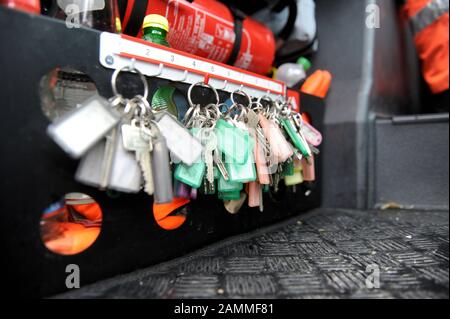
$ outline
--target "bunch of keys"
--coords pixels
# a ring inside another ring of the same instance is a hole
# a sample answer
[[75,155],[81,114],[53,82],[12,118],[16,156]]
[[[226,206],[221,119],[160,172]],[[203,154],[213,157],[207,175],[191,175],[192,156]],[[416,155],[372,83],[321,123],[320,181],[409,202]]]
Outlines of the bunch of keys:
[[[148,85],[145,77],[135,67],[125,67],[114,72],[112,79],[113,97],[107,100],[99,96],[91,97],[79,107],[48,126],[48,133],[59,146],[74,158],[81,158],[75,177],[77,181],[103,190],[110,189],[128,193],[137,193],[143,189],[148,195],[153,195],[156,204],[173,202],[173,193],[171,163],[176,165],[173,173],[177,192],[186,198],[196,197],[198,189],[203,185],[205,194],[216,194],[224,201],[226,209],[231,213],[236,213],[247,199],[249,207],[258,207],[263,211],[263,190],[271,186],[277,191],[279,182],[284,179],[287,186],[315,180],[314,154],[318,154],[318,147],[322,141],[322,136],[311,124],[304,122],[300,114],[292,112],[288,101],[273,101],[270,97],[264,96],[255,101],[241,89],[232,92],[226,110],[222,114],[218,93],[211,85],[200,82],[190,86],[187,97],[190,106],[182,122],[163,109],[153,111],[148,102]],[[125,99],[117,92],[116,83],[120,71],[136,72],[140,77],[145,89],[143,96],[137,95],[131,99]],[[214,94],[216,102],[204,106],[192,103],[192,89],[197,86],[208,87]],[[247,98],[247,105],[237,102],[236,96]],[[270,102],[264,107],[262,101]]]
[[76,173],[75,178],[78,182],[101,189],[110,189],[128,193],[136,193],[140,191],[141,187],[141,170],[132,153],[125,148],[123,141],[123,133],[120,127],[127,122],[132,111],[130,106],[133,102],[127,101],[123,111],[122,120],[99,142],[92,148],[85,155],[81,160]]
[[[215,130],[215,125],[217,120],[220,115],[220,111],[218,106],[219,98],[217,91],[209,85],[202,83],[198,83],[191,86],[188,92],[188,99],[190,107],[186,114],[184,121],[186,127],[190,129],[192,133],[203,146],[203,151],[200,158],[194,163],[190,165],[185,162],[178,164],[175,173],[175,178],[183,183],[188,185],[194,189],[198,189],[203,183],[206,189],[205,193],[210,194],[215,192],[215,182],[214,169],[216,164],[218,169],[224,178],[228,179],[228,174],[221,160],[217,145],[217,138]],[[198,104],[194,104],[191,97],[192,89],[198,85],[210,88],[214,93],[217,103],[208,105],[204,107]]]
[[[150,195],[154,195],[155,203],[164,203],[171,202],[173,198],[169,154],[165,140],[154,123],[151,108],[147,101],[148,95],[148,86],[145,76],[137,69],[128,66],[114,71],[111,82],[114,96],[108,101],[99,96],[92,97],[76,109],[49,126],[48,133],[69,155],[75,158],[82,157],[75,176],[76,181],[102,189],[110,189],[128,193],[138,193],[142,188],[142,183],[144,179],[144,190]],[[131,100],[125,99],[118,93],[116,85],[118,74],[123,71],[134,72],[138,74],[144,86],[144,96],[137,95]]]
[[135,102],[139,107],[135,117],[130,123],[123,124],[121,128],[124,148],[128,151],[135,154],[135,161],[139,164],[144,182],[144,190],[148,195],[153,195],[155,203],[161,204],[173,201],[173,191],[170,164],[169,151],[165,139],[162,135],[157,126],[153,120],[153,114],[148,103],[144,98],[137,96]]

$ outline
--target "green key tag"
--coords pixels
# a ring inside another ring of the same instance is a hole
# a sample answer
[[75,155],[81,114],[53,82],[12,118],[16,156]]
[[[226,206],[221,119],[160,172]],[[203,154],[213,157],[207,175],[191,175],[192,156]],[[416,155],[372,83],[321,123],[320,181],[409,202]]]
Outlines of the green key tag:
[[218,191],[223,193],[224,192],[234,192],[238,191],[240,192],[243,188],[243,184],[238,182],[227,181],[223,178],[221,174],[220,175],[218,182]]
[[226,167],[229,174],[229,181],[233,182],[248,183],[246,182],[256,181],[256,170],[252,153],[248,153],[247,161],[243,164],[234,163],[230,160],[227,159]]
[[[190,166],[187,165],[181,162],[177,166],[174,174],[174,178],[192,187],[193,188],[198,189],[202,184],[206,169],[206,165],[200,158],[199,161]],[[198,138],[200,132],[200,128],[192,128],[189,130],[193,136]]]
[[280,123],[283,127],[291,139],[294,144],[295,147],[301,152],[304,157],[310,157],[307,146],[305,146],[306,141],[305,141],[300,137],[292,123],[289,119],[281,119]]
[[236,127],[222,119],[219,119],[216,124],[215,131],[217,137],[218,145],[217,145],[219,150],[235,163],[242,164],[246,164],[250,150],[250,137],[249,133],[241,129]]
[[234,192],[225,192],[223,193],[219,192],[218,197],[222,200],[239,200],[241,196],[240,191],[236,191]]
[[282,175],[285,176],[293,176],[295,172],[294,169],[294,164],[293,160],[288,160],[287,162],[283,163],[283,168]]
[[182,163],[178,164],[175,171],[174,176],[176,179],[192,187],[193,188],[198,189],[202,184],[206,168],[206,164],[202,161],[195,163],[191,166],[187,166],[186,164]]

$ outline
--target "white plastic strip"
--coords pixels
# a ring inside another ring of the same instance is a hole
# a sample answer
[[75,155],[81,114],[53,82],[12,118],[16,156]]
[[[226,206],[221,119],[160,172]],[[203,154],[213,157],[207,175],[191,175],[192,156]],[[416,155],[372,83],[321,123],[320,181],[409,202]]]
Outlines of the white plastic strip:
[[100,35],[100,63],[105,67],[113,69],[121,68],[135,62],[135,67],[139,69],[142,73],[148,76],[154,76],[165,79],[192,84],[200,81],[204,81],[206,76],[210,84],[217,89],[232,92],[238,89],[243,89],[250,95],[257,98],[266,95],[275,98],[286,95],[286,86],[282,83],[259,75],[244,71],[205,59],[198,58],[192,55],[159,46],[126,36],[104,32]]

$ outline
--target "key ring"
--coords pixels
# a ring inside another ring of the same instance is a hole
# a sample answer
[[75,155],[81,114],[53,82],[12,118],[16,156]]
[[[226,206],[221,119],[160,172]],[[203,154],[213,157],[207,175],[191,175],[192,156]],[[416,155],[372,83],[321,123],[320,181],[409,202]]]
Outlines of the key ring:
[[[260,97],[259,97],[256,102],[257,104],[262,106],[263,108],[263,113],[264,115],[268,115],[275,102],[274,101],[269,95],[264,95]],[[264,100],[270,103],[270,105],[266,107],[265,108],[261,102],[262,101]]]
[[197,106],[190,107],[187,111],[183,119],[183,123],[184,123],[186,127],[190,127],[190,126],[192,123],[194,118],[198,117],[200,113],[200,105],[195,105]]
[[242,114],[245,107],[241,104],[233,103],[223,115],[225,118],[229,118],[231,114],[232,113],[238,109],[236,108],[240,108],[239,111],[240,111],[238,116],[240,116]]
[[120,96],[117,89],[117,79],[120,72],[126,71],[133,72],[137,73],[141,80],[144,86],[144,92],[143,99],[147,100],[149,92],[148,85],[148,84],[145,77],[138,69],[133,66],[126,66],[119,69],[116,69],[113,74],[111,79],[111,83],[113,94],[116,96]]
[[217,105],[217,107],[219,111],[219,116],[225,113],[226,113],[227,109],[228,109],[228,105],[225,103],[221,103]]
[[230,96],[231,102],[232,100],[233,105],[238,104],[235,100],[234,97],[235,94],[239,94],[247,98],[248,102],[248,103],[247,107],[251,107],[252,101],[250,96],[245,92],[240,89],[233,91]]
[[207,117],[211,118],[213,120],[217,120],[221,117],[222,113],[220,110],[220,106],[216,104],[211,103],[206,106],[205,110],[207,114]]
[[212,86],[203,82],[198,82],[191,85],[188,90],[187,97],[189,104],[192,107],[196,106],[195,105],[192,100],[192,91],[194,87],[199,86],[205,87],[211,89],[213,92],[215,96],[216,100],[216,104],[218,105],[220,101],[219,95],[216,89]]
[[288,101],[283,101],[281,107],[280,105],[279,114],[280,114],[286,118],[289,118],[292,114],[292,110]]
[[300,130],[303,126],[303,118],[300,113],[295,113],[293,116],[294,121],[299,128]]
[[[256,113],[258,113],[260,111],[264,110],[264,107],[261,102],[256,101],[252,101],[252,105],[251,103],[250,109]],[[253,106],[254,105],[256,106]]]
[[125,98],[121,95],[119,94],[115,94],[114,96],[109,99],[109,103],[110,102],[112,107],[115,108],[116,108],[120,105],[124,105],[126,106],[128,104],[129,100]]

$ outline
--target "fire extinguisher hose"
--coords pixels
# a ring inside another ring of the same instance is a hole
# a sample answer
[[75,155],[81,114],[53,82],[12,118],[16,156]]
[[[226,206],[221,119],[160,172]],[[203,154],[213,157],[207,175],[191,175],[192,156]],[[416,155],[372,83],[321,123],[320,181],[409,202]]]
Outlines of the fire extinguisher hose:
[[119,8],[119,12],[122,23],[123,32],[124,34],[135,35],[139,33],[141,29],[143,20],[144,20],[148,3],[148,0],[136,0],[132,1],[120,0],[118,2]]
[[234,18],[234,26],[235,40],[232,52],[227,62],[227,64],[232,65],[234,65],[238,57],[241,48],[243,31],[243,24],[244,20],[246,17],[243,13],[235,8],[231,7],[229,7],[230,10]]

